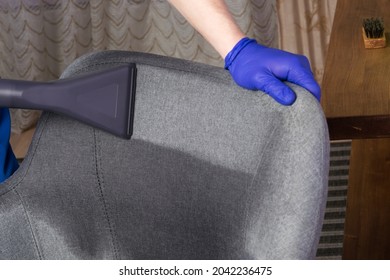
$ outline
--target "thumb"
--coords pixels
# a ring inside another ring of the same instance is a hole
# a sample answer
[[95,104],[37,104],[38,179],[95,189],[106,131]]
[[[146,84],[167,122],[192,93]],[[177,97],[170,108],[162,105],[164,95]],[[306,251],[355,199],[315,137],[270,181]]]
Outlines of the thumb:
[[257,82],[257,87],[258,89],[263,91],[267,94],[269,95],[279,103],[286,106],[292,105],[295,102],[296,98],[296,94],[286,85],[283,82],[276,78],[272,77],[268,77],[265,81],[261,82]]
[[310,92],[316,97],[318,101],[320,101],[321,95],[321,91],[320,87],[314,78],[311,72],[312,71],[306,70],[311,68],[307,68],[305,69],[301,69],[301,71],[297,71],[296,69],[291,70],[288,75],[287,80],[300,86],[304,88]]

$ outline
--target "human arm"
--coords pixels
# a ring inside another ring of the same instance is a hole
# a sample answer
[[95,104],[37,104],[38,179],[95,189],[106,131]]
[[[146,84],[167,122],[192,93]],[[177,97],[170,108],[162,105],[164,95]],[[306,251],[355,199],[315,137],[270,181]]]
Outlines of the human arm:
[[255,41],[245,37],[243,33],[236,24],[225,4],[224,0],[198,0],[194,1],[182,0],[168,0],[190,23],[218,52],[225,60],[225,68],[228,69],[236,83],[245,88],[253,90],[261,90],[268,94],[278,102],[284,105],[290,105],[294,103],[296,98],[295,93],[282,81],[288,81],[304,87],[309,91],[319,100],[321,95],[320,88],[313,76],[308,59],[302,55],[298,55],[276,49],[266,47],[259,44]]
[[223,0],[168,0],[187,20],[217,51],[223,58],[232,50],[236,43],[245,36],[235,22],[230,13]]

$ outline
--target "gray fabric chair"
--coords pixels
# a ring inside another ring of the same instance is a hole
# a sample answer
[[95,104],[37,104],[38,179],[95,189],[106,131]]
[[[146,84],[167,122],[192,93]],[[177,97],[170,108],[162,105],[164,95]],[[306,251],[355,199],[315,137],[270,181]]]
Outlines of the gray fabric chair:
[[309,259],[315,256],[323,219],[326,200],[329,153],[329,143],[326,122],[319,104],[312,95],[301,88],[291,85],[298,95],[297,101],[290,107],[281,106],[262,92],[248,91],[236,86],[226,70],[191,62],[158,56],[116,51],[109,51],[87,55],[79,59],[64,72],[64,77],[131,62],[137,63],[138,72],[134,132],[131,140],[124,140],[65,117],[46,112],[41,118],[27,156],[16,173],[0,186],[0,257],[4,259]]

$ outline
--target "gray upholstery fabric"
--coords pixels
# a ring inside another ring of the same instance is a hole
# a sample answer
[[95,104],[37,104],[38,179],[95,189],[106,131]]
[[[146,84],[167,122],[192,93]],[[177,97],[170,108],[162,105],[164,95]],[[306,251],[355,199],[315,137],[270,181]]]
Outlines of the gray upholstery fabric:
[[298,94],[297,102],[291,107],[281,106],[262,92],[248,91],[236,86],[224,69],[158,56],[116,51],[108,51],[88,55],[79,59],[65,71],[63,77],[135,61],[138,69],[134,130],[132,140],[124,140],[65,117],[46,112],[41,118],[28,154],[18,171],[0,187],[0,256],[5,259],[306,259],[314,257],[321,229],[326,199],[329,158],[329,143],[326,122],[320,106],[311,94],[296,86],[290,85]]

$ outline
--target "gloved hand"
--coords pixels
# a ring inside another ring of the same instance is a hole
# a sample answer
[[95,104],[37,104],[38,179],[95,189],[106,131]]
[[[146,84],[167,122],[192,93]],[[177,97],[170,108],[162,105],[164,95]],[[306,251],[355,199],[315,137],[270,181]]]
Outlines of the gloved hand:
[[321,95],[320,87],[313,77],[308,59],[303,56],[290,53],[280,50],[266,47],[259,44],[254,39],[242,38],[225,58],[225,69],[229,70],[233,78],[237,84],[245,88],[253,90],[261,90],[268,94],[281,104],[286,105],[290,105],[294,103],[296,99],[295,93],[281,81],[287,81],[301,86],[309,91],[319,100]]
[[18,163],[14,155],[9,143],[10,133],[10,119],[9,110],[6,108],[0,108],[0,183],[12,175],[14,171],[18,168]]

